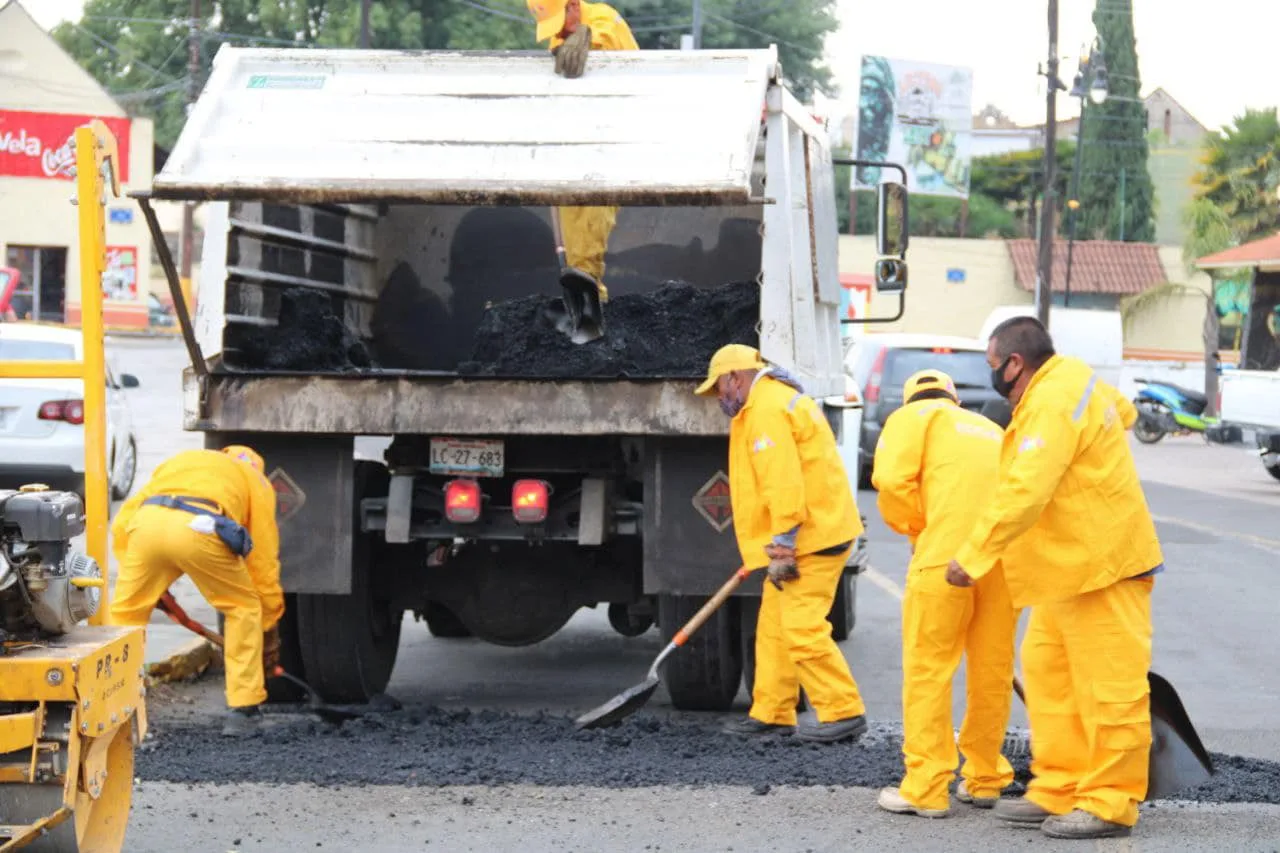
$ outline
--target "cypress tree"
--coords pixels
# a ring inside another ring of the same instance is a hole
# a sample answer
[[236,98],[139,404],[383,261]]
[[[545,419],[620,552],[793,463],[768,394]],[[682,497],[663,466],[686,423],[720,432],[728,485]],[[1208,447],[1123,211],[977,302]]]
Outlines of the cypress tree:
[[1109,97],[1102,106],[1089,102],[1085,108],[1079,217],[1077,239],[1122,239],[1132,242],[1150,242],[1154,240],[1154,191],[1148,168],[1147,116],[1145,106],[1140,99],[1140,82],[1133,25],[1132,0],[1097,0],[1093,18],[1102,48],[1108,73]]

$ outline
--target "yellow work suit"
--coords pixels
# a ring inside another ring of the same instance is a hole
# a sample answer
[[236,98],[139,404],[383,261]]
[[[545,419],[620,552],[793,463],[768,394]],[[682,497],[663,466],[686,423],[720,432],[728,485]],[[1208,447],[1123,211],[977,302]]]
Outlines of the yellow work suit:
[[[596,280],[602,303],[608,299],[608,291],[603,281],[608,240],[615,225],[618,210],[616,206],[593,206],[589,207],[558,207],[566,263],[592,276]],[[607,4],[582,2],[580,6],[582,24],[591,29],[591,50],[638,50],[638,45],[629,27],[619,13]],[[551,38],[551,50],[559,47],[565,39],[558,34]]]
[[1032,779],[1026,797],[1055,815],[1081,809],[1107,821],[1132,827],[1147,789],[1151,738],[1148,677],[1152,632],[1150,605],[1153,573],[1163,569],[1162,554],[1125,432],[1133,419],[1118,402],[1120,395],[1077,358],[1053,355],[1034,375],[1015,409],[1002,444],[1000,486],[956,558],[970,576],[979,580],[1001,562],[1014,606],[1033,608],[1021,649],[1028,711],[1033,737]]
[[768,724],[795,725],[799,686],[803,687],[821,722],[833,722],[865,714],[865,708],[845,658],[832,638],[828,617],[851,546],[863,529],[830,426],[814,400],[783,381],[760,372],[742,409],[731,419],[729,441],[729,474],[733,523],[744,567],[752,570],[766,567],[770,561],[764,550],[776,536],[794,533],[799,578],[785,583],[782,591],[765,583],[757,625],[756,670],[750,716]]
[[972,529],[988,495],[993,494],[998,480],[1002,431],[997,424],[946,399],[926,399],[904,405],[888,417],[875,450],[873,482],[878,491],[878,506],[888,527],[909,537],[913,547],[903,604],[903,702],[905,775],[898,792],[906,801],[919,808],[947,810],[958,760],[952,718],[952,683],[963,654],[966,659],[966,711],[959,735],[959,751],[965,757],[962,773],[968,792],[977,798],[994,798],[1013,781],[1013,769],[1001,752],[1012,701],[1017,614],[998,566],[970,588],[953,587],[945,579],[947,565]]
[[[120,566],[109,616],[112,624],[146,626],[158,600],[181,575],[188,575],[202,595],[225,617],[226,704],[232,708],[258,705],[267,699],[263,666],[263,633],[276,625],[285,611],[279,579],[279,537],[275,512],[275,492],[261,471],[222,452],[202,449],[180,452],[160,465],[145,486],[126,501],[111,525],[113,551]],[[146,499],[159,495],[184,496],[210,500],[219,512],[247,528],[254,546],[246,558],[238,556],[209,528],[209,517],[159,505],[142,505]]]

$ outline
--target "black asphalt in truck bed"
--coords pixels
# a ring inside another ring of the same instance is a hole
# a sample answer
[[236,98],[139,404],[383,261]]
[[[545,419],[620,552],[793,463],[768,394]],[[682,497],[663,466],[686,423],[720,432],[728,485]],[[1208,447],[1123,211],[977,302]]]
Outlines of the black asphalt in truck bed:
[[[335,727],[303,716],[271,716],[263,733],[244,739],[221,738],[216,725],[170,727],[153,722],[153,734],[138,752],[136,774],[142,780],[184,783],[312,783],[323,786],[360,785],[446,786],[520,784],[630,788],[669,785],[742,785],[766,794],[772,785],[877,787],[897,783],[902,772],[901,740],[896,731],[876,725],[857,744],[813,745],[786,736],[746,742],[701,722],[665,720],[641,713],[612,729],[577,732],[568,717],[409,707],[394,712],[370,715]],[[1215,754],[1217,775],[1201,788],[1185,792],[1180,799],[1204,802],[1280,803],[1280,763]],[[1026,757],[1012,759],[1022,783],[1029,777]],[[1008,793],[1021,793],[1017,784]]]
[[672,281],[649,293],[621,295],[604,304],[605,337],[582,345],[574,344],[557,331],[544,310],[554,301],[542,296],[531,296],[494,305],[487,310],[476,333],[475,347],[469,360],[458,366],[461,375],[544,378],[694,378],[705,375],[708,361],[717,349],[732,342],[758,346],[757,324],[760,316],[760,288],[756,282],[731,283],[714,289],[703,289]]
[[226,332],[227,358],[236,369],[255,369],[327,372],[356,370],[373,366],[367,348],[346,326],[335,310],[333,298],[327,293],[300,286],[281,291],[277,324],[272,326],[231,325]]

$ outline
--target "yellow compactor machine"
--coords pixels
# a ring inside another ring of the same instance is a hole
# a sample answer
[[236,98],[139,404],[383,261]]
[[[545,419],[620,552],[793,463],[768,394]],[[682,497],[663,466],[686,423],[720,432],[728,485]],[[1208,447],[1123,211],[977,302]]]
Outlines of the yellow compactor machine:
[[[0,361],[0,377],[77,378],[84,380],[85,495],[51,491],[39,484],[0,493],[0,853],[17,850],[59,853],[118,853],[123,847],[131,803],[135,746],[145,734],[144,629],[104,626],[108,594],[105,578],[108,510],[105,447],[105,379],[101,281],[105,263],[104,213],[107,188],[119,196],[115,139],[100,121],[76,129],[76,196],[79,218],[83,360],[79,362]],[[73,552],[69,540],[85,532],[89,555]]]

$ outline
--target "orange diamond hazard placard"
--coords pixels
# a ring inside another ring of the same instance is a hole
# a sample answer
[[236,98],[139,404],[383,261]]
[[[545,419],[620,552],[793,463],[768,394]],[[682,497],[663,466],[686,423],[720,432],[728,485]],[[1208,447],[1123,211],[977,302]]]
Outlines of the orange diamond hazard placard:
[[281,468],[277,468],[267,477],[276,494],[277,521],[284,521],[296,514],[306,502],[306,494],[291,477]]
[[723,471],[718,471],[694,496],[692,502],[694,507],[718,533],[722,533],[732,525],[732,511],[730,496],[729,480]]

